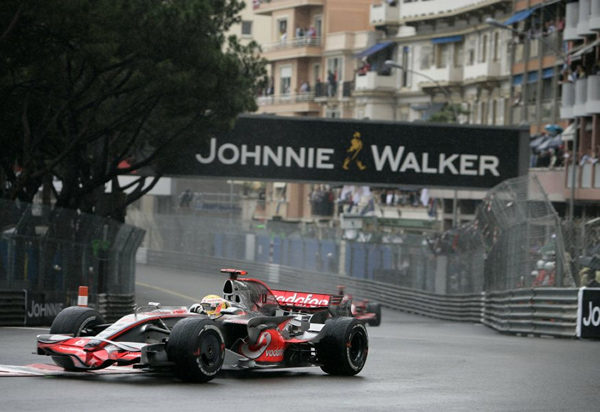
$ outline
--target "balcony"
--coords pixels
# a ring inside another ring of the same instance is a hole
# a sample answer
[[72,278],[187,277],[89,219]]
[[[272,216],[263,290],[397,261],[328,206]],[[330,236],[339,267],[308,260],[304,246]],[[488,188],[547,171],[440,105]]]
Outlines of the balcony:
[[587,90],[587,78],[583,78],[581,79],[577,79],[575,83],[575,104],[573,107],[573,115],[577,117],[581,117],[586,116],[587,112],[586,113]]
[[590,30],[589,23],[590,19],[591,7],[591,0],[579,0],[579,16],[577,26],[577,35],[581,37],[594,34],[594,32]]
[[575,104],[575,83],[562,83],[562,96],[560,114],[560,118],[565,119],[571,119],[575,117],[574,115],[573,108]]
[[[575,167],[575,199],[580,200],[592,200],[596,201],[600,195],[600,163],[585,162],[582,164],[577,164]],[[565,197],[570,197],[573,179],[573,165],[569,164],[566,170],[564,178],[565,184]]]
[[261,96],[257,98],[258,112],[261,113],[297,113],[320,112],[320,105],[315,100],[318,96],[314,91],[304,93]]
[[418,82],[420,87],[424,88],[429,87],[435,87],[440,85],[446,85],[463,81],[463,67],[453,67],[449,65],[445,67],[431,67],[426,70],[421,70],[422,76],[426,80],[420,79]]
[[600,29],[600,2],[596,1],[594,1],[591,5],[591,10],[589,24],[589,29],[599,31]]
[[501,76],[501,66],[500,61],[489,61],[481,63],[477,63],[468,67],[468,69],[464,71],[464,83],[473,83],[495,79]]
[[587,79],[587,99],[585,105],[585,110],[587,114],[600,114],[600,75],[590,75]]
[[370,24],[377,27],[381,26],[392,25],[399,25],[399,7],[396,5],[392,6],[386,2],[379,4],[374,4],[370,6]]
[[579,3],[574,2],[566,4],[566,10],[565,27],[563,37],[565,41],[571,41],[580,39],[577,33],[577,29],[579,18]]
[[308,38],[306,37],[299,37],[301,38],[296,38],[263,45],[263,56],[269,61],[274,61],[283,60],[306,57],[320,57],[322,54],[321,38],[317,37]]
[[380,74],[376,71],[370,71],[363,75],[357,75],[355,79],[355,92],[370,92],[375,91],[388,92],[395,91],[396,85],[395,77],[390,75],[384,75]]
[[276,11],[295,8],[299,7],[316,6],[323,6],[326,0],[261,0],[254,3],[254,13],[261,15],[270,15]]

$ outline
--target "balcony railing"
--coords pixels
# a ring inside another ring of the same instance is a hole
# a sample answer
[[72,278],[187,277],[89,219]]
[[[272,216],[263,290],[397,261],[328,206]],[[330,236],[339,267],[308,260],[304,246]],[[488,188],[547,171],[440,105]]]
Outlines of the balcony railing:
[[565,41],[570,41],[579,39],[577,32],[577,28],[579,17],[579,3],[573,2],[566,4],[566,10],[565,27],[563,36]]
[[284,9],[289,8],[307,6],[323,6],[325,0],[252,0],[253,4],[254,14],[270,14],[275,11]]
[[591,6],[591,0],[579,0],[579,5],[578,9],[579,15],[577,26],[577,35],[581,37],[588,35],[595,34],[590,28],[589,24],[590,20]]
[[600,75],[590,75],[587,79],[587,98],[585,106],[585,110],[587,114],[600,114]]
[[315,92],[311,91],[312,92],[307,92],[295,94],[283,94],[275,95],[259,96],[257,99],[257,104],[261,106],[291,104],[307,102],[313,102],[317,96]]
[[562,96],[560,114],[561,119],[570,119],[574,118],[573,108],[575,104],[575,84],[570,82],[566,82],[562,84]]
[[591,5],[591,10],[589,24],[589,29],[594,30],[600,30],[600,2],[598,1],[593,1]]
[[263,45],[263,51],[265,52],[277,50],[288,49],[300,48],[305,47],[321,47],[321,37],[299,37],[297,38],[281,40],[278,42],[270,43]]
[[395,77],[388,74],[386,75],[380,74],[376,71],[370,71],[362,75],[357,75],[355,78],[355,87],[356,91],[391,91],[396,90]]
[[[594,163],[585,161],[584,163],[576,165],[575,186],[576,189],[600,189],[600,162],[596,162]],[[572,188],[573,177],[572,173],[573,167],[572,165],[568,165],[566,175],[566,188]]]
[[587,78],[583,78],[581,79],[577,79],[575,83],[575,104],[573,107],[573,112],[574,116],[580,117],[586,115],[587,87]]

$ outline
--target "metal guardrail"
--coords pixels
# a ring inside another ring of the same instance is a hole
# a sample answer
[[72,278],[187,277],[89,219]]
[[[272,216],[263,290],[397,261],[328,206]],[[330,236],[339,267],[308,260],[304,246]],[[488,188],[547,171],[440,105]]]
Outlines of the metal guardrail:
[[23,290],[0,290],[0,325],[7,326],[21,326],[25,325],[26,311],[26,305],[25,301],[26,297],[26,292]]
[[384,306],[403,311],[439,319],[481,323],[502,333],[544,335],[562,337],[575,337],[577,314],[577,288],[540,288],[458,295],[441,295],[369,280],[318,272],[314,272],[274,264],[219,258],[167,251],[147,250],[147,264],[157,266],[217,273],[221,267],[237,267],[247,270],[252,277],[258,278],[278,287],[293,290],[314,290],[317,284],[319,291],[332,292],[337,291],[337,285],[343,284],[348,292],[357,297],[379,302]]
[[536,288],[497,292],[490,292],[486,294],[486,303],[483,310],[482,323],[500,332],[519,334],[548,335],[566,337],[576,337],[578,288]]

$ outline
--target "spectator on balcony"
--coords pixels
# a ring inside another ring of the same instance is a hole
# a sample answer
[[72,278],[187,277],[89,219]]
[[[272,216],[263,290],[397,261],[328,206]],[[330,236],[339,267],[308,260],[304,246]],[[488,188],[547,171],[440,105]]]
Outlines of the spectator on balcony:
[[316,31],[314,27],[312,26],[306,30],[305,35],[306,42],[314,45],[315,43],[316,45]]
[[357,74],[360,76],[363,76],[367,74],[371,69],[371,65],[366,58],[362,62],[362,66],[357,70]]
[[280,39],[281,41],[281,46],[285,46],[287,41],[287,32],[282,30]]
[[307,94],[309,91],[310,93],[310,86],[307,81],[303,81],[300,86],[299,90],[301,94]]
[[328,96],[331,97],[335,96],[335,95],[337,91],[337,74],[329,70],[327,79],[328,81]]
[[296,29],[296,41],[297,39],[298,43],[302,43],[301,42],[304,37],[304,31],[302,27],[298,26]]
[[586,73],[585,70],[582,65],[577,65],[577,67],[575,73],[575,78],[577,79],[581,79],[586,77]]

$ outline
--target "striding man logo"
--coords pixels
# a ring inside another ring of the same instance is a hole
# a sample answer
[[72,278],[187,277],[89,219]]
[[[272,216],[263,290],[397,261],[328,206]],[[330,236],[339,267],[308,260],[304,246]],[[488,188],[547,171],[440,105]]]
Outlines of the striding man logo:
[[360,160],[359,155],[363,148],[363,144],[360,132],[356,131],[353,135],[349,148],[347,150],[347,155],[344,161],[342,168],[345,170],[349,170],[350,166],[354,163],[359,170],[364,170],[368,167]]

